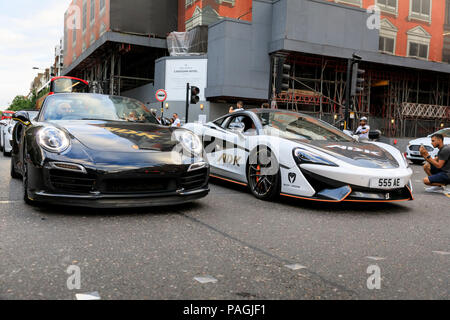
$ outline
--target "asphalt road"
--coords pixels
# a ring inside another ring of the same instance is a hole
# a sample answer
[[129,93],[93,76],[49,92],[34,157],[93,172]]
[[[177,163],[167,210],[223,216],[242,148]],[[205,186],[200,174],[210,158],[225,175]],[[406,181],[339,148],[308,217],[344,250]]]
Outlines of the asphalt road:
[[[9,158],[0,157],[0,299],[53,299],[74,300],[79,293],[99,292],[101,299],[414,299],[450,299],[450,199],[441,194],[425,194],[421,181],[424,175],[419,166],[414,166],[415,201],[406,203],[378,205],[345,204],[337,205],[284,199],[274,202],[263,202],[254,198],[244,189],[212,180],[210,196],[193,204],[169,208],[120,210],[92,210],[57,207],[33,208],[22,203],[22,183],[9,177]],[[381,289],[369,290],[367,286],[368,268],[377,264],[381,273]],[[79,266],[81,273],[81,289],[69,290],[67,268],[72,265]],[[193,278],[208,276],[215,278],[215,283],[202,284]],[[285,266],[296,264],[305,268],[293,270]]]

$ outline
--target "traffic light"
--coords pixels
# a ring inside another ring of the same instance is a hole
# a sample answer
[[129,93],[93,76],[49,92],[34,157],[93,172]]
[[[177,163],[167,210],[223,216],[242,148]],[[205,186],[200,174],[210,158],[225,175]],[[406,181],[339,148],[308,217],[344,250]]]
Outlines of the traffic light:
[[278,94],[284,91],[288,91],[289,87],[290,76],[291,66],[288,64],[286,64],[284,59],[279,59],[281,60],[278,60],[276,77],[276,81],[275,88],[276,94]]
[[192,86],[191,89],[191,96],[190,103],[193,104],[197,104],[200,100],[199,96],[200,92],[200,89],[198,87]]
[[364,86],[365,78],[364,80],[365,70],[359,69],[359,63],[354,63],[353,68],[352,74],[351,91],[351,96],[355,96],[359,94],[364,91]]

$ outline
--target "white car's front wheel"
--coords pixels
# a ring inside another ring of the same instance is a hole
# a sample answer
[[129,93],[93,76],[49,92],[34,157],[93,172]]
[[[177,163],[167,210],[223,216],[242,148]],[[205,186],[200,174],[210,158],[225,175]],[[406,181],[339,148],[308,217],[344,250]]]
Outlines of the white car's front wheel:
[[281,178],[279,164],[275,156],[271,150],[265,146],[261,146],[251,152],[247,169],[247,176],[249,189],[255,197],[262,200],[271,200],[280,195]]

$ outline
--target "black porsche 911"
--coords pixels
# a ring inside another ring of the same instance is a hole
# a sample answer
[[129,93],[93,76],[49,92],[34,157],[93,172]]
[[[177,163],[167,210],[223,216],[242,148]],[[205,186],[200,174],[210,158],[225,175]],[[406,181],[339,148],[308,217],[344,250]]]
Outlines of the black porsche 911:
[[161,126],[148,109],[140,101],[122,97],[79,93],[81,94],[57,94],[47,97],[38,116],[34,119],[29,119],[28,114],[23,112],[16,113],[14,119],[23,125],[14,128],[20,132],[13,132],[13,145],[11,165],[11,177],[23,179],[24,199],[28,204],[49,203],[87,207],[139,207],[173,205],[192,201],[206,196],[209,192],[208,180],[209,174],[209,166],[204,157],[204,152],[201,140],[188,130]]

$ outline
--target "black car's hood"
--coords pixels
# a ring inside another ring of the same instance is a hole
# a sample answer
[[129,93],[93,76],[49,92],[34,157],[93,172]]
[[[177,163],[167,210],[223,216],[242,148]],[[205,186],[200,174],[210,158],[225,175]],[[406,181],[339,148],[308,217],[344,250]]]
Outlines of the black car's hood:
[[116,121],[89,121],[59,121],[52,124],[64,129],[89,149],[101,152],[127,152],[172,151],[177,142],[172,139],[172,133],[173,129],[153,124]]
[[331,155],[350,164],[360,167],[389,169],[398,168],[399,165],[395,158],[388,152],[382,148],[374,144],[369,143],[351,142],[341,142],[319,141],[301,141],[309,146]]

